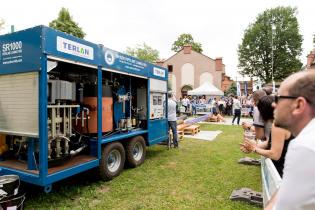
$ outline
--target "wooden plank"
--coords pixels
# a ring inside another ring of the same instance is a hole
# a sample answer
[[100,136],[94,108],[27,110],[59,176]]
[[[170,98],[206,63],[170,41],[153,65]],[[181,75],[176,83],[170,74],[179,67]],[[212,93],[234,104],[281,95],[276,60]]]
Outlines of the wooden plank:
[[27,163],[23,161],[15,160],[7,160],[3,161],[0,161],[0,166],[12,169],[23,171],[29,173],[35,174],[39,174],[39,171],[33,170],[27,170]]
[[51,174],[55,173],[56,172],[61,171],[68,168],[78,165],[97,159],[97,158],[93,156],[83,155],[79,155],[77,156],[76,156],[67,161],[66,161],[62,164],[58,166],[52,167],[48,169],[48,173]]
[[[56,172],[61,171],[68,168],[78,165],[97,159],[97,158],[93,156],[83,155],[80,155],[76,156],[58,166],[52,167],[48,169],[48,173],[51,174],[55,173]],[[39,171],[37,170],[28,170],[27,167],[27,162],[16,160],[7,160],[3,161],[0,161],[0,166],[17,170],[23,171],[29,173],[35,174],[39,174]]]

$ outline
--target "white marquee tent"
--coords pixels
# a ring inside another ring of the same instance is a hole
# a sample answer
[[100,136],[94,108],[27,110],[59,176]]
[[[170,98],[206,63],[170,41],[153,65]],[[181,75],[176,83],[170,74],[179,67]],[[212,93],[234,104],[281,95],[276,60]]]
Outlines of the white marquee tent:
[[197,88],[190,91],[188,91],[188,95],[200,95],[217,96],[223,96],[224,94],[221,90],[217,88],[212,84],[209,82],[207,81],[202,84],[202,85]]

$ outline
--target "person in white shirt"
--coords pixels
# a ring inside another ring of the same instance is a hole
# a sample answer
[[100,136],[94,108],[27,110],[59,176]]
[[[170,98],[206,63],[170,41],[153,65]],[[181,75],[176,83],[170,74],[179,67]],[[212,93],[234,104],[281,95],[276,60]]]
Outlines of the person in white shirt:
[[234,115],[232,122],[233,125],[234,123],[234,121],[237,117],[237,123],[239,126],[241,114],[241,103],[238,98],[239,97],[235,96],[233,101]]
[[189,98],[188,100],[187,96],[184,96],[183,101],[182,99],[182,104],[185,108],[185,112],[187,112],[189,102]]
[[274,113],[275,117],[275,121],[274,122],[276,126],[289,130],[296,138],[292,140],[289,146],[285,161],[283,179],[279,190],[272,198],[266,208],[269,210],[273,209],[278,210],[308,210],[315,209],[315,180],[314,182],[315,173],[315,99],[314,95],[315,91],[315,71],[307,70],[308,71],[299,72],[290,76],[282,83],[276,96],[274,105],[275,109]]
[[[174,147],[177,148],[178,146],[177,128],[177,124],[176,109],[176,103],[174,99],[173,100],[173,95],[172,93],[168,93],[168,121],[169,129],[171,129],[173,134],[173,139],[172,139]],[[171,140],[170,138],[169,141]]]

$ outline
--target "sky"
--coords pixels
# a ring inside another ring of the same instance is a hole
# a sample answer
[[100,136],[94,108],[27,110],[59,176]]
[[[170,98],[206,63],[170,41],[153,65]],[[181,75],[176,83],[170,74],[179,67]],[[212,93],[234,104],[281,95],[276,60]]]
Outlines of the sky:
[[255,21],[257,16],[265,10],[279,6],[286,6],[297,7],[298,11],[297,17],[303,38],[301,62],[305,64],[307,55],[313,48],[313,35],[315,31],[315,0],[241,0],[237,1],[231,0],[147,0],[88,0],[47,0],[43,1],[35,0],[20,1],[16,0],[1,1],[0,16],[5,22],[5,28],[1,30],[0,34],[8,33],[12,24],[16,31],[39,25],[48,25],[52,20],[56,19],[61,8],[64,7],[68,9],[73,19],[83,30],[87,34],[85,39],[94,43],[103,45],[116,51],[125,52],[127,47],[134,47],[138,44],[146,44],[160,52],[160,58],[166,59],[175,54],[171,49],[173,43],[182,33],[190,33],[196,42],[202,43],[203,54],[212,58],[223,57],[226,73],[234,79],[239,76],[237,72],[238,59],[237,52],[238,46],[241,42],[246,28]]

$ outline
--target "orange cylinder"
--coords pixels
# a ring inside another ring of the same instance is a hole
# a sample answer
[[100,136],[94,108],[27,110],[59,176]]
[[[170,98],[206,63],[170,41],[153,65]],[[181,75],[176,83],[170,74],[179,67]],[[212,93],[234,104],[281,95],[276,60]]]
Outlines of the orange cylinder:
[[[113,130],[113,98],[111,97],[103,97],[102,100],[102,132],[108,132]],[[89,130],[89,133],[97,133],[97,97],[84,97],[83,99],[83,103],[88,106],[90,110],[89,115],[90,119],[88,121],[88,131],[87,129],[87,125],[85,122],[85,126],[82,132],[87,133]],[[79,123],[78,123],[77,127],[81,124]]]

